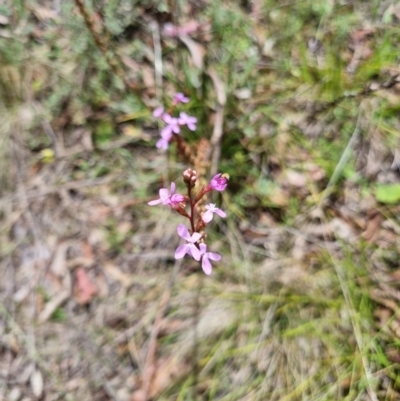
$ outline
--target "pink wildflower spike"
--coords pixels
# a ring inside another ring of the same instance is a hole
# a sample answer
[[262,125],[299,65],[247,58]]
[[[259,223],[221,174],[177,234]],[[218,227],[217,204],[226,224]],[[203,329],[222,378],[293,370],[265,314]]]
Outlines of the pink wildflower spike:
[[196,232],[190,235],[187,227],[182,224],[178,224],[177,231],[180,237],[182,237],[187,243],[179,246],[175,252],[175,259],[181,259],[187,254],[191,255],[196,261],[200,260],[201,255],[199,250],[195,244],[202,236],[202,234]]
[[170,193],[168,193],[168,189],[166,188],[162,188],[159,190],[159,194],[160,198],[149,202],[147,204],[152,206],[155,205],[162,203],[164,205],[168,205],[172,206],[177,205],[185,200],[184,196],[180,194],[175,194],[175,192],[176,186],[174,182],[171,182]]
[[161,106],[157,108],[153,111],[153,114],[152,112],[153,117],[158,118],[162,117],[164,113],[164,107]]
[[226,217],[226,213],[224,212],[220,209],[214,206],[216,205],[211,203],[207,205],[204,208],[208,210],[202,214],[202,219],[205,223],[209,223],[213,218],[213,214],[215,213],[221,217],[224,218]]
[[185,94],[178,92],[180,93],[176,93],[173,99],[173,103],[175,104],[182,103],[188,103],[190,99],[184,95]]
[[191,131],[195,131],[196,129],[197,118],[189,115],[183,112],[181,112],[178,120],[179,124],[183,125],[187,125],[187,126]]
[[215,175],[210,182],[209,187],[212,189],[219,191],[223,191],[226,189],[227,185],[228,177],[224,174],[220,173],[216,175]]
[[217,261],[221,260],[221,255],[211,252],[206,252],[207,248],[207,245],[202,243],[201,245],[200,243],[200,251],[202,258],[202,268],[204,272],[206,275],[210,275],[212,271],[212,266],[210,260]]

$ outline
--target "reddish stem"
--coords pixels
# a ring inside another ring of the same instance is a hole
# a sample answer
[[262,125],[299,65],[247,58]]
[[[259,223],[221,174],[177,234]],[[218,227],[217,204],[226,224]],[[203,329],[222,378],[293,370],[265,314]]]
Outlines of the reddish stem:
[[195,202],[193,202],[192,197],[192,189],[190,184],[187,184],[189,201],[190,203],[190,220],[192,232],[193,234],[195,231],[194,218],[195,206]]

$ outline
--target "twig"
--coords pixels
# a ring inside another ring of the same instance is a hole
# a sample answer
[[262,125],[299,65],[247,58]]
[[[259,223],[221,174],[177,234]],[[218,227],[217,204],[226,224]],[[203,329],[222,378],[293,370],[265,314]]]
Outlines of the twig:
[[77,5],[79,11],[83,17],[87,27],[91,33],[96,45],[102,53],[106,61],[112,70],[122,81],[127,88],[131,89],[135,93],[139,92],[139,88],[134,84],[127,78],[125,73],[121,66],[123,63],[119,55],[116,53],[111,54],[108,48],[107,44],[105,40],[105,30],[104,26],[101,33],[97,31],[95,24],[94,18],[89,12],[84,4],[84,0],[75,0],[75,4]]

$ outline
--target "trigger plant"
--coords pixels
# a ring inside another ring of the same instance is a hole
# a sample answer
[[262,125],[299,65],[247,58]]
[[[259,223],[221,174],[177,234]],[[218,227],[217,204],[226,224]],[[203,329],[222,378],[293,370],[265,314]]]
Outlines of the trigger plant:
[[217,261],[222,258],[219,254],[211,252],[207,252],[206,238],[204,230],[209,222],[211,222],[214,213],[223,218],[226,218],[226,213],[212,204],[205,205],[206,212],[202,213],[199,210],[198,205],[206,194],[214,190],[218,191],[222,191],[226,189],[228,179],[226,175],[218,174],[196,194],[193,191],[197,181],[197,174],[195,170],[188,169],[183,172],[183,180],[186,186],[186,195],[179,194],[175,193],[176,186],[174,182],[171,183],[170,192],[166,187],[159,190],[159,199],[148,202],[150,206],[162,204],[171,208],[187,219],[187,225],[179,224],[177,228],[177,233],[185,242],[176,249],[175,254],[175,259],[181,259],[186,255],[196,260],[201,262],[204,273],[210,275],[212,271],[212,266],[210,260]]
[[215,216],[226,218],[226,213],[213,203],[207,204],[207,194],[213,191],[221,192],[226,189],[229,177],[225,174],[218,173],[208,182],[203,179],[207,169],[207,164],[205,160],[205,155],[209,154],[209,141],[203,137],[195,146],[189,146],[184,137],[185,128],[194,132],[197,127],[197,118],[177,109],[179,105],[187,103],[191,100],[182,93],[177,93],[174,97],[168,110],[163,105],[153,110],[153,115],[161,124],[160,137],[156,144],[157,149],[167,150],[170,144],[175,142],[179,153],[186,162],[193,164],[196,168],[188,168],[183,173],[183,182],[186,186],[185,193],[176,193],[176,185],[173,181],[169,188],[160,188],[158,198],[147,203],[152,206],[161,204],[171,208],[187,219],[186,224],[178,224],[177,232],[184,242],[175,250],[175,259],[181,259],[187,256],[199,261],[205,274],[210,275],[212,271],[211,261],[220,261],[221,255],[207,250],[205,229]]

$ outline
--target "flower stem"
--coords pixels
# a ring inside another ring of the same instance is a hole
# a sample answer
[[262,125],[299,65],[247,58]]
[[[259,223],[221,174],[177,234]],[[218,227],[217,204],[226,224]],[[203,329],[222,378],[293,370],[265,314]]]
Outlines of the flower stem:
[[187,185],[188,190],[188,194],[190,205],[190,220],[192,232],[193,234],[195,231],[194,219],[195,207],[195,203],[192,198],[192,189],[190,184]]

